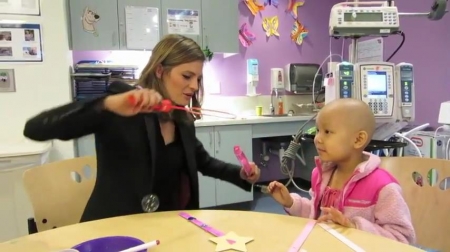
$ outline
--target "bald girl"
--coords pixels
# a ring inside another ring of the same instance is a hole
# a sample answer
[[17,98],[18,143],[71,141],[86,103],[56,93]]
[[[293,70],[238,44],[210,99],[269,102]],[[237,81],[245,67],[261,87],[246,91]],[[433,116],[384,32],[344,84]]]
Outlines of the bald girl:
[[365,103],[359,100],[351,99],[338,99],[326,105],[319,113],[316,119],[317,132],[314,141],[319,157],[315,160],[317,166],[313,169],[311,177],[311,199],[305,198],[295,193],[290,193],[286,186],[275,180],[268,185],[268,190],[274,199],[283,206],[288,214],[301,217],[313,218],[320,222],[333,222],[349,228],[354,228],[409,244],[415,244],[415,233],[408,207],[402,195],[401,187],[387,170],[380,169],[381,160],[378,156],[363,151],[370,141],[375,129],[375,121],[373,113]]
[[373,135],[375,128],[375,119],[373,113],[367,104],[359,100],[353,99],[337,99],[327,104],[319,113],[316,120],[317,133],[315,139],[316,148],[322,161],[328,161],[336,163],[341,163],[345,167],[352,171],[358,163],[362,162],[363,152],[364,148],[368,145]]

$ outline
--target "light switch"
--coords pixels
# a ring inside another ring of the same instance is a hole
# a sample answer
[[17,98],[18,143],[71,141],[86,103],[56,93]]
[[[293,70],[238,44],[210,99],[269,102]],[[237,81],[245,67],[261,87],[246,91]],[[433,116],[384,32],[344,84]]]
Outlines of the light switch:
[[0,92],[14,92],[16,91],[15,84],[14,69],[0,69]]

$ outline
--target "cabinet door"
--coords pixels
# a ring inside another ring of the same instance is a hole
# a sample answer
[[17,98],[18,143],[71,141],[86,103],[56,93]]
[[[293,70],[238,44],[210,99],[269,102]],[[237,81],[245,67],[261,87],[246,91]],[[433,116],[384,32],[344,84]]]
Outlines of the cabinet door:
[[[244,152],[249,160],[250,162],[253,154],[252,137],[252,132],[251,125],[233,125],[231,126],[219,126],[215,127],[215,157],[223,161],[240,165],[234,153],[233,148],[235,145],[239,145]],[[253,192],[248,192],[230,183],[216,179],[216,199],[217,205],[221,205],[230,204],[248,201],[253,201]]]
[[203,41],[203,45],[204,47],[208,46],[211,51],[225,53],[239,53],[239,44],[238,37],[239,29],[238,18],[239,20],[238,0],[202,0],[202,9]]
[[168,24],[167,20],[168,14],[168,9],[183,10],[194,10],[199,12],[199,34],[192,35],[188,34],[181,34],[187,37],[191,38],[195,41],[202,47],[202,16],[203,14],[201,10],[201,0],[191,0],[187,1],[173,0],[162,0],[162,22],[161,26],[163,30],[163,35],[169,34]]
[[[27,234],[19,233],[19,228],[17,224],[16,213],[16,205],[14,191],[14,176],[13,172],[5,172],[0,174],[0,223],[2,223],[0,226],[0,243],[22,236]],[[24,223],[26,223],[26,218],[20,220]],[[27,216],[27,218],[34,216],[32,214],[31,216]]]
[[[199,189],[200,208],[216,206],[216,179],[210,177],[204,176],[199,172],[198,171]],[[196,135],[199,140],[203,145],[206,151],[212,156],[214,156],[214,140],[213,127],[197,127],[196,130]]]
[[[117,0],[118,2],[118,14],[119,34],[120,50],[126,50],[128,49],[126,43],[126,23],[125,10],[126,6],[130,6],[149,7],[158,8],[159,12],[159,18],[158,22],[161,23],[161,1],[159,0]],[[160,30],[159,34],[160,38],[162,33],[160,27],[159,32]]]
[[69,0],[70,26],[71,30],[72,50],[119,50],[117,4],[117,0]]

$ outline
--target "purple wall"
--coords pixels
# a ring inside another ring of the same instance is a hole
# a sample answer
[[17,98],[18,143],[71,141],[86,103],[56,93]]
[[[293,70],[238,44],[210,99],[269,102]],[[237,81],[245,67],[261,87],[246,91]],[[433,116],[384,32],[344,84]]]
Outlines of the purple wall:
[[[246,59],[255,58],[259,60],[259,67],[260,81],[257,88],[257,93],[266,94],[270,94],[270,69],[282,67],[289,63],[321,63],[329,53],[330,49],[330,40],[328,34],[328,20],[327,15],[317,15],[325,10],[328,13],[335,1],[326,0],[328,1],[306,1],[304,6],[298,8],[298,18],[309,30],[309,34],[301,46],[296,45],[290,38],[290,34],[294,21],[291,15],[285,12],[288,1],[279,1],[281,5],[277,8],[268,5],[265,10],[255,16],[250,13],[248,9],[241,0],[239,4],[239,10],[241,14],[239,21],[240,25],[247,22],[251,31],[256,35],[257,39],[251,46],[247,48],[241,47],[240,54],[224,59],[217,58],[212,61],[212,64],[217,76],[221,83],[221,94],[228,96],[246,94]],[[280,38],[272,36],[267,39],[262,26],[262,18],[269,17],[277,15],[279,19],[279,28]],[[332,43],[337,43],[333,38]]]

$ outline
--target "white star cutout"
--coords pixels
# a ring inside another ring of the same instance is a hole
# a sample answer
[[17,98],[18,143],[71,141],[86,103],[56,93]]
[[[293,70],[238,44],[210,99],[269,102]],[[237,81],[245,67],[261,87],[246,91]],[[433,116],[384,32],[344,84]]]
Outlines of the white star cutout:
[[208,239],[211,241],[217,244],[215,252],[219,252],[231,250],[243,252],[247,252],[246,244],[254,240],[254,238],[248,237],[241,237],[237,235],[237,234],[233,232],[230,232],[225,235],[220,237],[215,237]]

